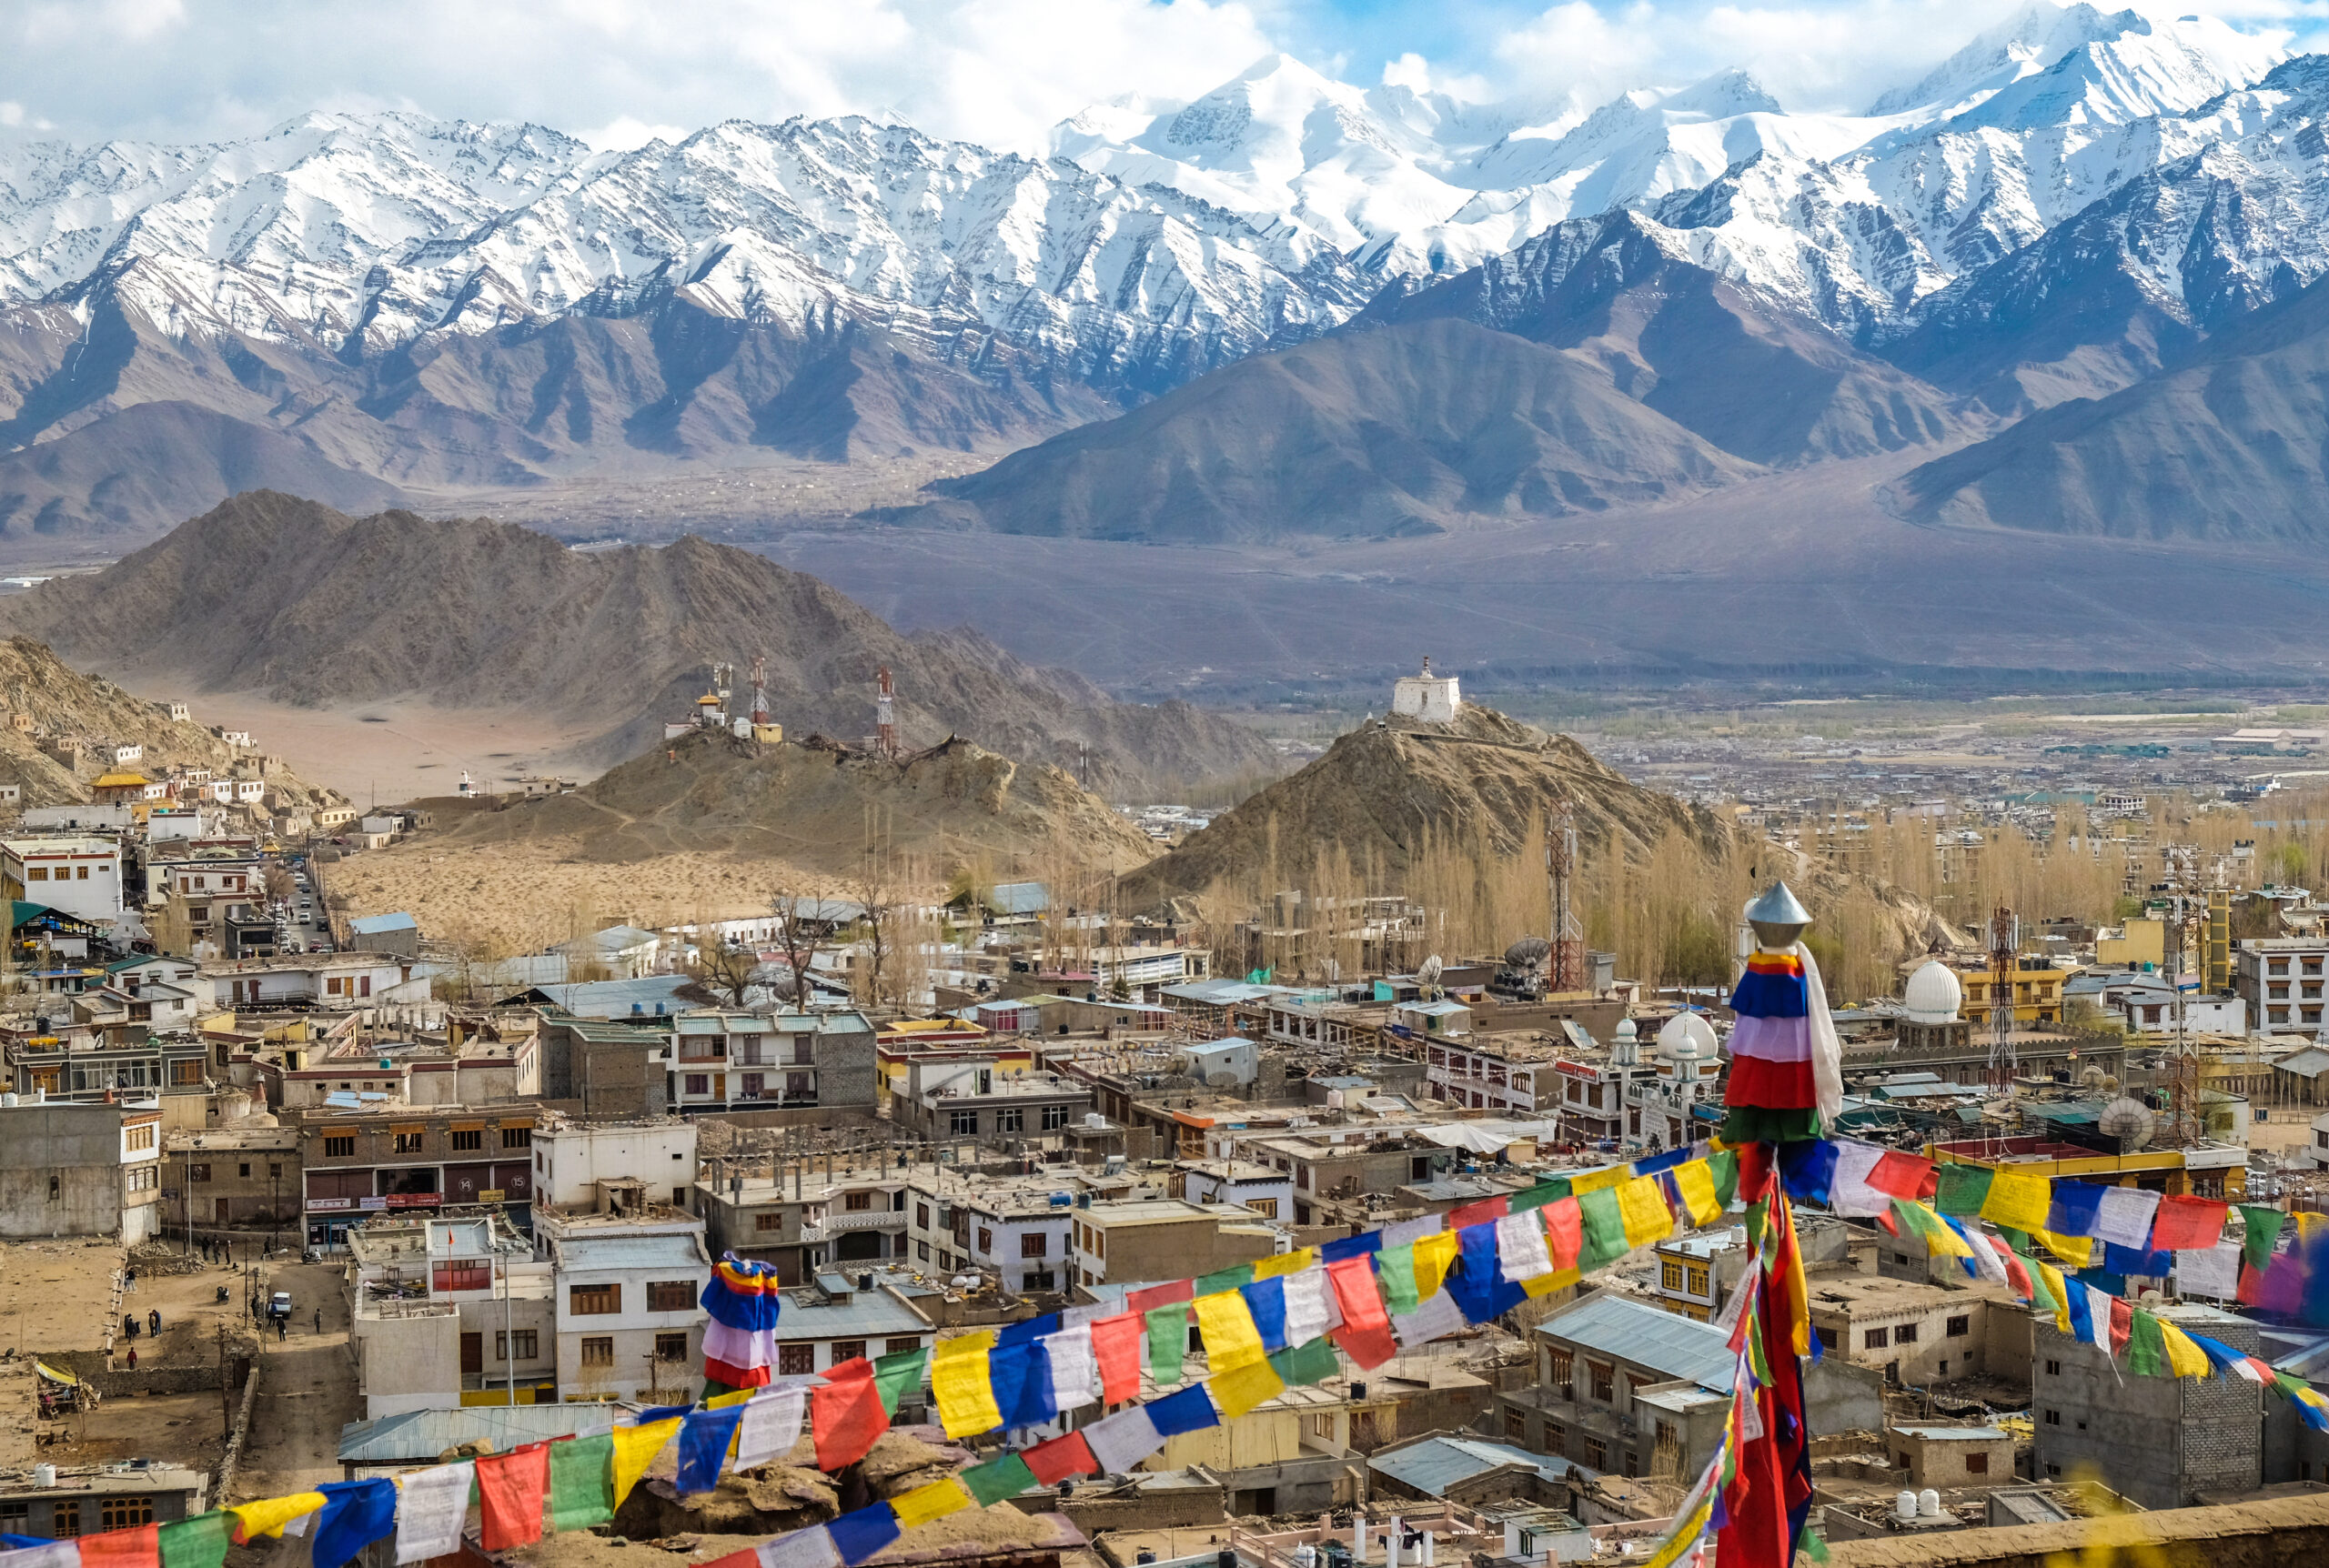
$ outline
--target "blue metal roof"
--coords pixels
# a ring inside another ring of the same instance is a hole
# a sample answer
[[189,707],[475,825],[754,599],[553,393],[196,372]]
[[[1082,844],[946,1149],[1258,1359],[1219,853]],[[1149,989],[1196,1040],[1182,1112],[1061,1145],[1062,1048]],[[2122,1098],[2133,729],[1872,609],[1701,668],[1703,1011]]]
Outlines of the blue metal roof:
[[1040,881],[996,884],[987,903],[996,913],[1015,915],[1044,912],[1048,908],[1049,899],[1047,887]]
[[1540,1324],[1538,1332],[1558,1341],[1649,1370],[1669,1380],[1689,1381],[1717,1391],[1730,1388],[1737,1361],[1723,1330],[1652,1307],[1634,1299],[1604,1292]]
[[418,920],[409,913],[398,912],[376,916],[354,918],[349,922],[350,930],[357,934],[375,934],[408,930],[418,930]]
[[1380,1452],[1368,1458],[1368,1467],[1424,1493],[1443,1496],[1448,1486],[1507,1465],[1527,1465],[1548,1481],[1558,1481],[1573,1469],[1588,1480],[1598,1479],[1598,1473],[1566,1459],[1539,1454],[1521,1448],[1470,1438],[1435,1436],[1394,1450]]
[[678,991],[691,983],[691,976],[650,976],[644,979],[579,982],[533,987],[557,1006],[578,1017],[613,1018],[638,1014],[675,1013],[691,1005],[678,998]]
[[931,1321],[895,1297],[878,1289],[872,1292],[853,1292],[846,1301],[804,1303],[802,1292],[788,1292],[774,1333],[779,1341],[854,1339],[931,1333]]
[[606,1428],[638,1407],[628,1403],[580,1403],[462,1407],[406,1412],[348,1423],[342,1431],[338,1459],[344,1464],[386,1465],[434,1463],[447,1451],[467,1442],[482,1442],[497,1452],[525,1443]]

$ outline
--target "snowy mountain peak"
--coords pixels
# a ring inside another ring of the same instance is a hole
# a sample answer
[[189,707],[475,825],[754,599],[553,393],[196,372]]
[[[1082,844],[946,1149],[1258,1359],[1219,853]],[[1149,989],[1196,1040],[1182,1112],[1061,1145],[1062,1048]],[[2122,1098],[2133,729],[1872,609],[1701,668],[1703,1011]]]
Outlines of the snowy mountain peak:
[[1780,103],[1751,73],[1743,68],[1731,67],[1664,97],[1656,106],[1670,115],[1696,115],[1707,119],[1724,119],[1749,113],[1784,114]]
[[2064,6],[2052,0],[2032,0],[2021,11],[1958,50],[1915,85],[1885,93],[1867,112],[1872,116],[1890,117],[1925,108],[1947,116],[1971,107],[2011,84],[2043,71],[2081,45],[2151,31],[2150,24],[2132,9],[2105,14],[2083,0]]

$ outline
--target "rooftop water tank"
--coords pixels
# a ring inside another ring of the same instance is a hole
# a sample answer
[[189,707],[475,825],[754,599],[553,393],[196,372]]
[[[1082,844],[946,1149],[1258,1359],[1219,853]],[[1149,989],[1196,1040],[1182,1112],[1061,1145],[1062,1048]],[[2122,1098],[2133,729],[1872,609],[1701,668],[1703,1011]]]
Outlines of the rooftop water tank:
[[1894,1512],[1896,1519],[1903,1523],[1913,1521],[1917,1515],[1918,1497],[1913,1490],[1904,1489],[1897,1494]]
[[1918,1517],[1927,1519],[1938,1518],[1941,1514],[1940,1494],[1936,1489],[1926,1488],[1918,1494]]

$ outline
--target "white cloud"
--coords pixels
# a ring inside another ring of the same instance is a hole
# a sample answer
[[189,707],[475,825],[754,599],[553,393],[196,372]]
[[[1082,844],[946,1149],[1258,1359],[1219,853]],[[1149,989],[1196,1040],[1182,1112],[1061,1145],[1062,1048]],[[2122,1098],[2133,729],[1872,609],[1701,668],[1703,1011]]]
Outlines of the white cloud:
[[630,116],[620,116],[605,125],[592,129],[577,130],[570,133],[597,152],[629,152],[658,139],[675,145],[691,133],[689,127],[670,125],[648,125]]

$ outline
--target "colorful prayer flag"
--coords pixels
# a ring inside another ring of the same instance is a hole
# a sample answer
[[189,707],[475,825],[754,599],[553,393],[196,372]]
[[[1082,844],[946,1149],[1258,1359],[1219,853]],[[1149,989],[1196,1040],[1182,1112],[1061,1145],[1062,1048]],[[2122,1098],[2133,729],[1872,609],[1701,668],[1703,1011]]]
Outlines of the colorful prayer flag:
[[825,1527],[842,1563],[852,1568],[864,1563],[895,1542],[902,1533],[894,1510],[887,1503],[877,1503],[832,1520]]
[[[1039,1483],[1023,1454],[1011,1452],[987,1462],[971,1467],[961,1473],[961,1479],[980,1506],[989,1506],[1019,1495]],[[1069,1434],[1081,1439],[1081,1433]]]
[[933,1353],[932,1376],[943,1427],[949,1437],[969,1436],[991,1431],[1003,1422],[992,1386],[989,1363],[996,1335],[990,1329],[939,1342]]
[[892,1499],[889,1503],[902,1529],[914,1528],[974,1506],[973,1499],[958,1478],[950,1474]]
[[715,1491],[745,1407],[741,1404],[697,1409],[683,1419],[680,1435],[675,1489],[682,1495]]
[[1148,1347],[1148,1359],[1152,1375],[1159,1386],[1180,1382],[1184,1375],[1183,1363],[1187,1343],[1187,1323],[1190,1309],[1185,1303],[1173,1303],[1152,1309],[1145,1314]]
[[612,1518],[612,1468],[615,1444],[610,1432],[554,1442],[549,1448],[548,1509],[548,1527],[554,1532],[586,1529]]
[[1023,1451],[1024,1466],[1033,1483],[1050,1485],[1075,1477],[1098,1473],[1099,1466],[1082,1431],[1074,1432],[1044,1442]]
[[403,1568],[459,1551],[474,1478],[474,1462],[466,1461],[408,1473],[400,1478],[395,1562]]
[[1139,1389],[1142,1340],[1147,1326],[1143,1313],[1126,1312],[1096,1320],[1092,1325],[1092,1343],[1102,1387],[1102,1402],[1112,1404],[1137,1397]]
[[543,1533],[549,1457],[547,1442],[528,1443],[505,1454],[479,1458],[475,1462],[482,1521],[481,1543],[488,1552],[504,1551],[539,1540]]

